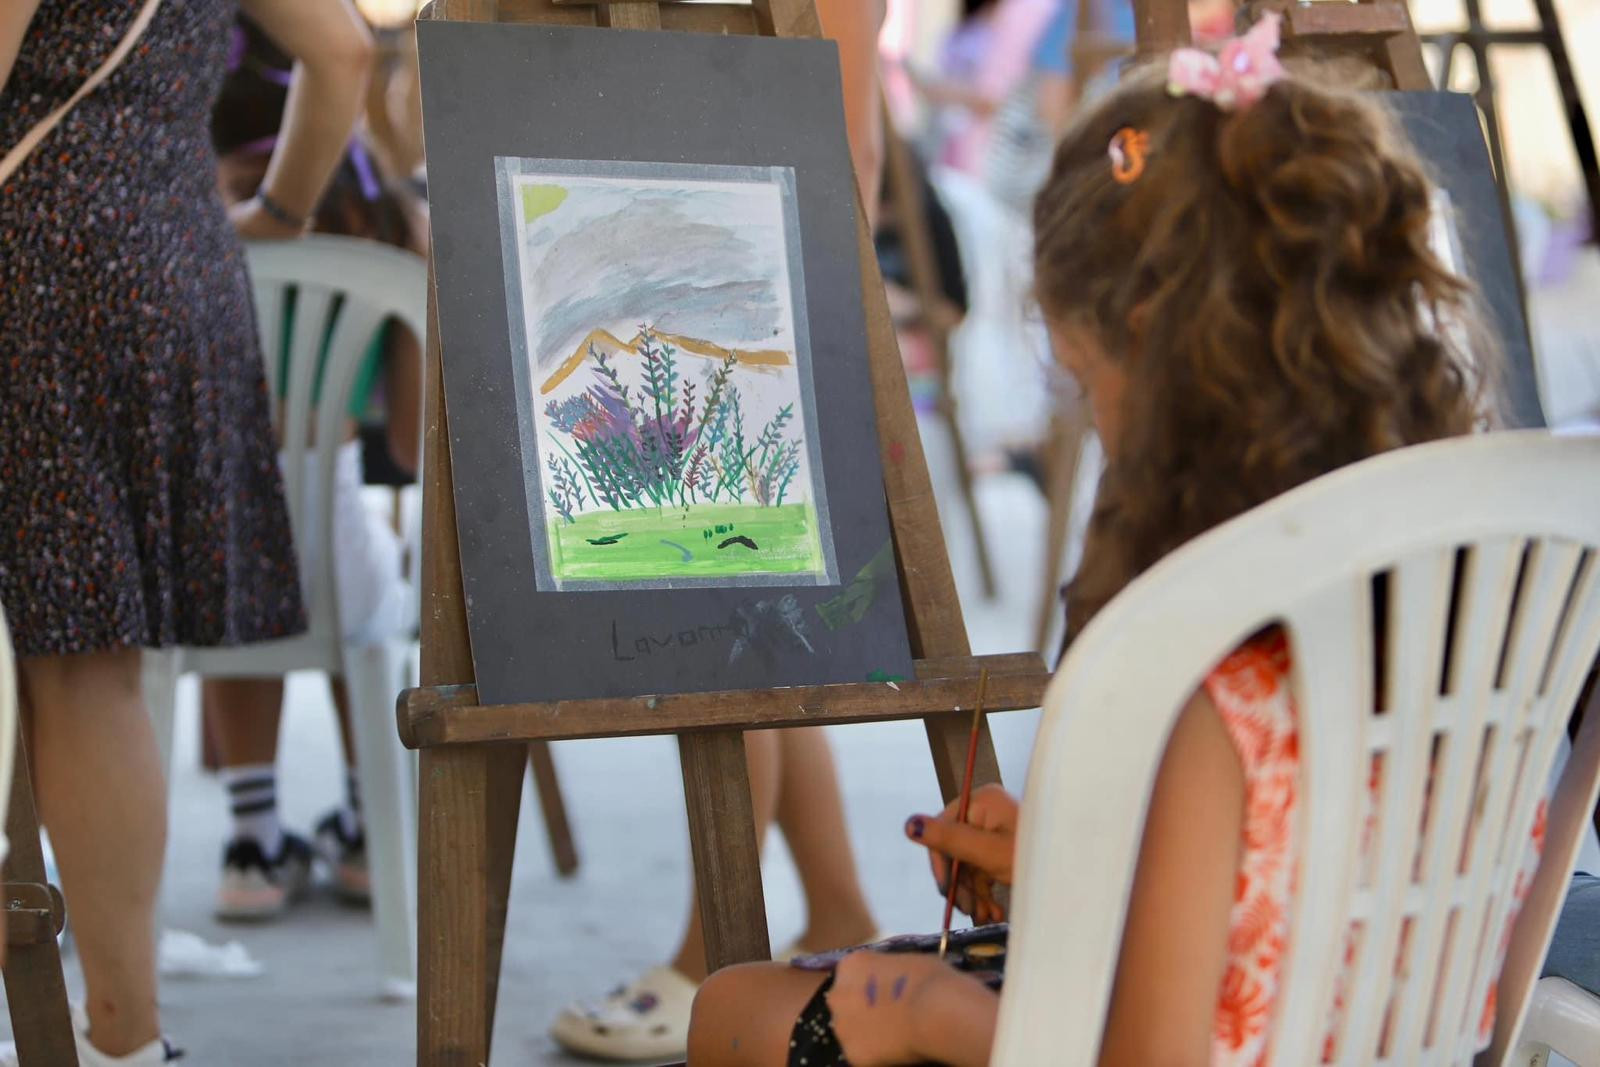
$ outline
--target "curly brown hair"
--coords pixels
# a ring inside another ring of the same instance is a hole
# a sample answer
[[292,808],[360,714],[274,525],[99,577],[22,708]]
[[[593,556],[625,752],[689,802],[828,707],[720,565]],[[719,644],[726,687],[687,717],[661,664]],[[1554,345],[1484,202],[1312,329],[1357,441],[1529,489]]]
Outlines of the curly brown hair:
[[[1429,245],[1433,184],[1378,99],[1294,76],[1278,83],[1247,111],[1225,112],[1203,99],[1168,95],[1164,64],[1135,71],[1066,132],[1034,210],[1037,300],[1049,320],[1087,330],[1127,374],[1120,446],[1103,475],[1081,566],[1067,593],[1069,638],[1134,577],[1187,540],[1303,482],[1381,451],[1471,431],[1492,412],[1498,358],[1470,285],[1447,269]],[[1136,181],[1114,179],[1107,146],[1124,127],[1148,135],[1147,164]]]

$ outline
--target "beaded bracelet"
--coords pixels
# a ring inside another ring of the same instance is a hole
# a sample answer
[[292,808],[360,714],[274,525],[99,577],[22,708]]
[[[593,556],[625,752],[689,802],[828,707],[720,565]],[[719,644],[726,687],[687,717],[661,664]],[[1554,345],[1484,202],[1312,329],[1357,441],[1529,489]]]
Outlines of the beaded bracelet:
[[308,220],[294,215],[270,197],[265,191],[257,191],[256,198],[262,209],[270,218],[284,226],[298,230],[303,229],[307,224]]

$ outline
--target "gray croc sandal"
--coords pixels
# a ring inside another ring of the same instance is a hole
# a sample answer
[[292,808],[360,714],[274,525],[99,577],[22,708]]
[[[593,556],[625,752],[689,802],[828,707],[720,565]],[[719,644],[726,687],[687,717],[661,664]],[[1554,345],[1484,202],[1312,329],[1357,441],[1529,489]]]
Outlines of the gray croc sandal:
[[595,1059],[619,1063],[653,1061],[685,1057],[693,1001],[700,985],[669,966],[660,966],[650,970],[629,985],[617,989],[598,1005],[575,1004],[562,1011],[552,1026],[550,1034],[566,1050]]

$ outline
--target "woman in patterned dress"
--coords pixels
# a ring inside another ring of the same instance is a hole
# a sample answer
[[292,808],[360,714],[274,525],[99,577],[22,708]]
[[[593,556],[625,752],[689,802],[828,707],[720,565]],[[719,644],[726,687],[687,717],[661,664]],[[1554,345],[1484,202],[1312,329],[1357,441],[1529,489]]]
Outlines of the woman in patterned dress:
[[[1272,15],[1215,60],[1186,50],[1169,67],[1141,69],[1086,111],[1064,137],[1035,208],[1035,279],[1057,357],[1085,390],[1108,458],[1083,559],[1067,599],[1072,635],[1129,582],[1181,544],[1294,486],[1384,450],[1473,431],[1484,408],[1492,358],[1471,291],[1430,249],[1431,183],[1390,119],[1371,98],[1286,76],[1276,60],[1277,16]],[[1267,1067],[1298,851],[1295,813],[1300,771],[1289,640],[1271,627],[1237,647],[1202,681],[1178,716],[1153,786],[1098,1063]],[[908,949],[847,954],[828,975],[764,963],[720,972],[703,987],[694,1009],[689,1058],[699,1067],[856,1067],[933,1062],[966,1066],[988,1063],[1000,1000],[989,982]],[[906,836],[928,848],[941,884],[952,856],[962,861],[961,905],[981,923],[1005,918],[994,884],[1010,884],[1019,803],[997,785],[975,792],[966,825],[952,811],[910,819]],[[1459,1023],[1464,1032],[1493,1020],[1492,1003]]]
[[[229,215],[219,201],[207,121],[226,64],[233,0],[166,0],[126,60],[43,140],[0,190],[0,595],[15,640],[40,814],[53,839],[86,979],[88,1032],[78,1037],[85,1065],[160,1063],[172,1056],[159,1037],[154,950],[155,908],[165,840],[165,784],[140,685],[141,647],[241,644],[291,634],[304,625],[249,290],[238,237],[297,237],[344,145],[359,107],[372,47],[364,26],[344,0],[242,0],[241,5],[300,63],[295,93],[262,195]],[[0,151],[8,150],[79,87],[125,36],[143,0],[6,0],[0,7]]]

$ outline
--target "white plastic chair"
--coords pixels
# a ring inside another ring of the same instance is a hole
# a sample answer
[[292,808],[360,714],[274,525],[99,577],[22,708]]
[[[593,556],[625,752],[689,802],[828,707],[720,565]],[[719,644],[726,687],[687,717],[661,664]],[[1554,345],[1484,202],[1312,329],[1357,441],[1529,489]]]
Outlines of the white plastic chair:
[[[1275,1064],[1319,1064],[1350,924],[1364,924],[1338,1037],[1339,1064],[1470,1064],[1512,893],[1557,746],[1600,638],[1600,441],[1502,432],[1392,452],[1316,480],[1198,538],[1136,579],[1075,641],[1046,697],[1020,828],[1012,946],[992,1063],[1004,1067],[1095,1064],[1151,786],[1174,718],[1214,664],[1258,628],[1280,622],[1290,635],[1302,757],[1299,881],[1272,1040]],[[1568,764],[1552,808],[1543,862],[1502,974],[1492,1063],[1504,1064],[1554,924],[1554,909],[1534,902],[1554,878],[1564,887],[1600,781],[1600,732],[1588,723]],[[1388,574],[1384,712],[1374,713],[1374,575]],[[1385,758],[1370,869],[1363,884],[1360,861],[1371,759]],[[1396,974],[1396,949],[1403,919],[1412,920],[1410,967]],[[1425,837],[1420,818],[1436,738],[1440,744]],[[1395,1008],[1387,1048],[1379,1049],[1379,1033],[1390,1001]],[[1420,847],[1423,877],[1412,878]]]
[[[287,387],[277,413],[285,444],[285,483],[295,543],[322,542],[314,574],[302,563],[301,581],[308,603],[309,630],[296,637],[237,648],[184,649],[180,654],[153,654],[146,659],[147,690],[169,772],[176,684],[180,672],[217,677],[274,676],[301,669],[343,676],[349,692],[379,941],[380,995],[386,999],[408,999],[415,996],[415,762],[399,743],[394,714],[396,696],[407,683],[407,643],[402,637],[356,648],[344,640],[334,572],[334,473],[349,397],[369,343],[381,323],[392,318],[424,338],[427,266],[418,256],[375,242],[328,236],[313,236],[292,242],[257,243],[246,247],[262,344],[274,397],[278,396],[285,299],[295,292]],[[320,391],[315,378],[330,310],[336,298],[343,299],[326,351]],[[311,528],[304,504],[308,491],[318,502],[319,527]],[[316,457],[306,486],[308,450]],[[307,449],[314,419],[316,446]]]

